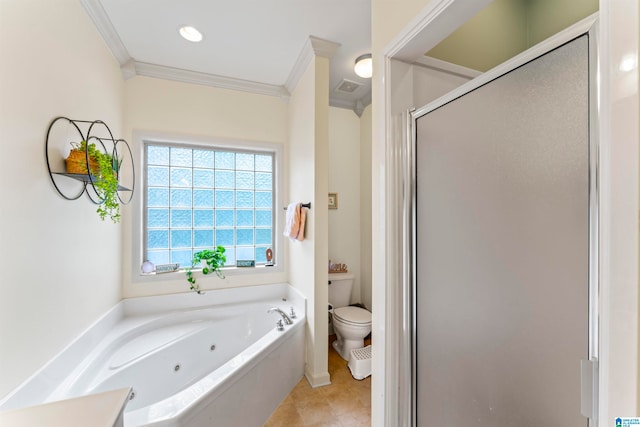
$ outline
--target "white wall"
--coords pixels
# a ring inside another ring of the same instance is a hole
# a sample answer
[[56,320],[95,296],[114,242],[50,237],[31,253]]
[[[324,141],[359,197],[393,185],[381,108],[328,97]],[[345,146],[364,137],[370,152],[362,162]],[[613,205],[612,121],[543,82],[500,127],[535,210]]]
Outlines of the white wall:
[[[314,127],[314,94],[315,64],[312,63],[301,78],[290,99],[289,108],[289,172],[291,178],[288,185],[290,202],[305,202],[314,199],[315,188]],[[288,275],[290,284],[300,290],[307,300],[306,361],[305,371],[310,373],[306,376],[313,378],[315,372],[314,357],[315,350],[314,342],[317,334],[315,326],[317,314],[315,310],[315,280],[314,247],[315,229],[312,225],[317,208],[312,201],[312,209],[307,212],[304,242],[292,241],[285,243],[289,248],[289,254]]]
[[287,138],[287,101],[277,97],[230,90],[141,76],[136,76],[125,83],[126,98],[125,123],[127,130],[140,129],[199,135],[209,135],[224,138],[231,138],[270,142],[285,143]]
[[350,273],[355,274],[355,279],[351,297],[351,303],[362,303],[361,290],[361,249],[360,226],[361,221],[360,196],[361,187],[360,158],[360,118],[351,110],[332,107],[329,110],[329,192],[338,192],[338,209],[329,209],[329,258],[331,262],[347,264]]
[[328,344],[327,335],[328,331],[327,316],[328,291],[327,287],[328,237],[328,210],[327,206],[329,135],[328,76],[328,58],[314,57],[301,77],[291,96],[289,104],[289,201],[294,202],[312,202],[306,221],[305,241],[289,241],[289,263],[288,267],[289,283],[301,291],[307,299],[306,365],[305,374],[312,387],[329,383],[328,365],[327,360]]
[[371,209],[372,186],[371,165],[371,127],[372,123],[371,118],[371,104],[364,109],[360,119],[360,231],[361,240],[360,251],[361,261],[360,276],[361,298],[362,303],[370,310],[372,310],[372,289],[371,238],[372,234]]
[[600,78],[603,83],[599,97],[600,133],[600,186],[601,192],[600,215],[601,238],[600,327],[600,396],[599,415],[613,426],[613,418],[625,413],[637,415],[639,409],[637,405],[639,389],[638,372],[638,298],[639,294],[638,277],[638,211],[639,143],[638,118],[639,104],[638,69],[637,65],[626,71],[620,68],[623,61],[630,57],[637,59],[640,52],[638,37],[640,31],[639,6],[637,0],[600,0],[599,5],[600,10],[599,27],[599,48]]
[[[125,129],[136,156],[139,171],[141,171],[140,142],[133,134],[164,135],[180,140],[192,140],[207,143],[219,138],[240,144],[244,141],[253,141],[282,145],[284,154],[288,135],[287,120],[288,109],[286,101],[272,96],[261,95],[146,77],[137,76],[127,81],[125,87]],[[188,284],[183,273],[167,274],[161,276],[143,277],[139,275],[140,265],[137,260],[141,257],[140,250],[141,237],[134,216],[141,213],[140,202],[143,195],[138,190],[131,207],[127,207],[123,223],[126,230],[123,254],[123,289],[125,297],[188,291]],[[264,274],[250,274],[246,271],[227,274],[223,281],[213,275],[197,278],[203,290],[250,285],[282,282],[287,280],[287,271],[274,269]],[[286,246],[281,232],[276,232],[276,243],[273,251],[277,260],[284,261],[287,257]],[[288,165],[285,158],[281,158],[282,181],[286,182]],[[282,218],[283,210],[276,208],[275,217],[277,227],[281,227],[284,222]],[[277,207],[286,205],[286,185],[283,194],[278,194]],[[132,248],[138,248],[136,256],[132,255]],[[140,187],[142,177],[139,173]]]
[[314,256],[315,270],[314,282],[315,286],[315,293],[314,310],[317,315],[317,320],[314,325],[316,338],[315,343],[314,361],[315,371],[312,386],[324,385],[328,383],[328,323],[327,318],[328,296],[328,207],[327,198],[328,190],[329,154],[329,58],[317,56],[315,62],[315,178],[313,226],[315,227],[315,252]]
[[429,0],[405,0],[401,2],[385,0],[372,0],[371,8],[372,30],[372,53],[374,69],[372,80],[372,144],[371,148],[372,168],[372,210],[372,266],[371,270],[372,284],[372,341],[376,343],[372,351],[372,425],[377,426],[385,425],[386,405],[385,399],[389,400],[392,396],[385,396],[386,378],[386,346],[385,331],[387,326],[386,307],[386,233],[385,224],[386,186],[387,172],[385,167],[386,151],[386,99],[387,87],[383,79],[385,72],[385,63],[383,52],[400,33],[427,4]]
[[121,225],[101,221],[95,212],[96,207],[85,196],[75,201],[67,201],[58,195],[50,180],[44,158],[45,135],[49,124],[55,117],[62,115],[72,118],[105,121],[117,137],[122,135],[123,85],[118,65],[77,0],[40,1],[30,0],[0,0],[0,50],[3,64],[0,70],[0,132],[3,148],[1,175],[0,256],[4,265],[0,288],[0,363],[3,367],[0,379],[0,398],[25,380],[120,299],[120,277]]
[[338,193],[338,210],[329,210],[329,257],[332,261],[347,264],[350,272],[356,276],[351,299],[351,303],[363,303],[370,311],[372,307],[371,268],[371,200],[372,191],[371,159],[371,105],[367,105],[359,119],[351,110],[330,107],[329,183],[329,191]]

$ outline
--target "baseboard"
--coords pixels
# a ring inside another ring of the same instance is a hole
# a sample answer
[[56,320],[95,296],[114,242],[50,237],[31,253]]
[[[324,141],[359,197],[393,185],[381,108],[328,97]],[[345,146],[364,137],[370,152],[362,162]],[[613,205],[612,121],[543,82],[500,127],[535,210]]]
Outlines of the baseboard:
[[329,373],[327,372],[315,375],[308,371],[307,367],[305,367],[305,377],[312,388],[322,387],[331,384],[330,377]]

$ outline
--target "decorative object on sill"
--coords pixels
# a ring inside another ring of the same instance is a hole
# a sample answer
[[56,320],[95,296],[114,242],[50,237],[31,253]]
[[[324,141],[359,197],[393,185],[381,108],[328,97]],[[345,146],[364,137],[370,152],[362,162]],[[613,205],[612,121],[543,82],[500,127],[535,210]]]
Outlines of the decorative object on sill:
[[329,273],[346,273],[348,272],[348,268],[346,264],[334,263],[332,263],[330,259],[329,262]]
[[286,222],[285,225],[285,229],[283,235],[293,240],[304,241],[304,231],[306,219],[306,208],[302,207],[302,203],[292,203],[288,205],[285,217]]
[[160,264],[156,266],[155,270],[156,274],[160,274],[172,272],[175,272],[179,270],[180,264],[178,263],[171,263],[169,264]]
[[236,263],[236,267],[241,268],[251,267],[255,267],[255,260],[237,260]]
[[144,274],[150,274],[154,272],[156,268],[154,264],[150,261],[148,260],[146,260],[142,263],[141,268],[141,272]]
[[273,257],[273,252],[271,248],[267,248],[265,253],[266,259],[266,266],[274,266]]
[[328,193],[328,208],[331,209],[338,209],[338,193]]
[[198,265],[203,264],[202,273],[205,275],[215,272],[219,278],[224,279],[225,277],[220,269],[226,264],[225,248],[221,246],[217,246],[215,250],[204,250],[194,253],[191,267],[185,269],[187,280],[190,284],[190,289],[199,294],[203,294],[204,292],[200,290],[199,285],[196,284],[196,280],[193,274],[192,269]]
[[[46,134],[45,151],[48,171],[53,184],[58,193],[67,200],[76,200],[86,193],[89,199],[98,206],[97,212],[102,220],[108,217],[116,224],[120,219],[120,204],[128,204],[132,199],[135,186],[135,173],[132,152],[127,142],[122,139],[115,139],[109,127],[100,120],[91,121],[70,119],[65,117],[57,117],[50,124]],[[65,157],[62,153],[71,145],[69,155]],[[126,179],[127,187],[120,184]],[[63,167],[67,170],[61,173]],[[80,184],[73,185],[74,181]]]

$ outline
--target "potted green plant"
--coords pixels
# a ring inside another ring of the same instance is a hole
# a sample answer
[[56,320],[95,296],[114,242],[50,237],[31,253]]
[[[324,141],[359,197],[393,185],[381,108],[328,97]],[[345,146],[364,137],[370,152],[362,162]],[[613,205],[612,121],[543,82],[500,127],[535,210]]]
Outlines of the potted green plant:
[[[118,172],[121,164],[121,160],[101,151],[92,143],[87,146],[87,142],[83,141],[79,143],[72,143],[73,148],[66,160],[67,168],[67,172],[74,173],[90,174],[93,186],[100,200],[97,210],[97,212],[103,221],[107,216],[115,223],[120,222],[120,207],[118,195]],[[86,155],[88,152],[89,166],[87,167]]]
[[202,271],[204,275],[210,274],[215,272],[219,278],[224,279],[225,277],[221,270],[221,268],[226,264],[225,248],[221,246],[217,246],[215,250],[211,250],[207,249],[194,253],[191,267],[185,269],[188,283],[189,282],[191,290],[199,294],[203,293],[197,284],[192,269],[199,265],[202,265]]

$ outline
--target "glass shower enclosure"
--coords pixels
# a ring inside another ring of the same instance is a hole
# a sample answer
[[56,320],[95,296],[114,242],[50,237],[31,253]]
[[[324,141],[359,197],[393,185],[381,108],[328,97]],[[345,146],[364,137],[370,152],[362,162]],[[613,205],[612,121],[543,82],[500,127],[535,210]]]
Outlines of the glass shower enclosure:
[[594,103],[595,56],[593,34],[588,31],[542,50],[541,46],[411,114],[414,188],[412,200],[413,255],[410,267],[413,273],[411,291],[413,424],[422,427],[486,427],[593,426],[589,389],[594,378],[587,372],[597,359],[597,190]]

